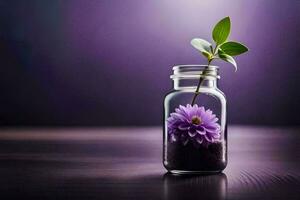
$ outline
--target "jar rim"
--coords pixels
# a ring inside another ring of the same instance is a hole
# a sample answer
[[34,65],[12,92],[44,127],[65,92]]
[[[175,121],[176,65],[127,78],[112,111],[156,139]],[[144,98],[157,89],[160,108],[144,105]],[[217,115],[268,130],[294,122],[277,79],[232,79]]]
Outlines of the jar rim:
[[[208,65],[193,64],[183,64],[181,65],[174,65],[172,69],[175,70],[181,68],[196,67],[201,67],[203,68],[208,66]],[[209,64],[209,68],[218,70],[219,68],[219,67],[214,65],[210,65]]]
[[[171,79],[190,79],[197,78],[201,77],[214,78],[220,79],[219,72],[218,74],[219,67],[214,65],[208,65],[191,64],[187,64],[185,65],[177,65],[173,66],[173,75],[170,76]],[[205,74],[203,74],[203,72],[205,69]]]

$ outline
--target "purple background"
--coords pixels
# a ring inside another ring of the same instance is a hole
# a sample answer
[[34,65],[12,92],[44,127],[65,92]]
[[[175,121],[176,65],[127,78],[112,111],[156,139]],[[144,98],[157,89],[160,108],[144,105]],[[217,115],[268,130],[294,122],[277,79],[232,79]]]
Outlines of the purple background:
[[162,104],[164,96],[172,87],[169,77],[172,64],[202,64],[206,61],[188,44],[193,37],[201,37],[210,41],[212,26],[219,20],[228,15],[232,18],[232,28],[231,39],[244,42],[250,48],[250,52],[237,58],[239,69],[235,74],[230,64],[216,63],[221,66],[221,77],[220,86],[227,96],[229,107],[229,123],[234,124],[292,125],[300,125],[299,87],[300,73],[300,1],[295,0],[285,1],[262,0],[242,1],[204,1],[188,0],[184,1],[164,0],[154,0],[150,1],[130,0],[123,1],[113,0],[31,1],[0,1],[0,81],[1,93],[0,100],[0,121],[2,125],[157,125],[162,123]]

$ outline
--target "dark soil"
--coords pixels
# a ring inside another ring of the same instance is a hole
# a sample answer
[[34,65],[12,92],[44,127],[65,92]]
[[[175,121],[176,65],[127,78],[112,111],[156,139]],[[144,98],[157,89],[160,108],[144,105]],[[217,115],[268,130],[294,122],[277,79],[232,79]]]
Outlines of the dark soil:
[[[223,158],[223,151],[226,151],[225,147],[223,147],[222,143],[213,143],[208,145],[208,147],[202,146],[196,147],[191,143],[189,143],[185,146],[180,143],[176,142],[174,143],[168,142],[166,159],[164,163],[166,168],[170,171],[172,170],[195,171],[222,171],[226,166],[226,158]],[[226,152],[225,155],[226,157]]]

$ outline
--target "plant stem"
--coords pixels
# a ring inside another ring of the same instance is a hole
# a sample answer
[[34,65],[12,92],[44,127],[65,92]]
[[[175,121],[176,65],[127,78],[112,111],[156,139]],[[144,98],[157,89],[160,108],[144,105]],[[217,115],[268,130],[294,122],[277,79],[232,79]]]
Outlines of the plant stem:
[[202,75],[200,75],[199,81],[194,95],[192,101],[191,105],[193,106],[197,97],[200,93],[199,90],[203,81],[204,80],[202,76],[206,75],[206,71],[208,68],[213,59],[215,59],[216,52],[219,46],[220,45],[216,45],[212,52],[213,56],[208,61],[207,67],[204,68]]
[[212,60],[209,60],[207,66],[203,71],[202,75],[201,74],[200,76],[198,84],[194,95],[192,101],[191,105],[193,106],[195,102],[196,98],[200,93],[199,90],[201,85],[203,81],[204,80],[202,76],[203,74],[204,76],[206,72],[206,68],[207,70]]

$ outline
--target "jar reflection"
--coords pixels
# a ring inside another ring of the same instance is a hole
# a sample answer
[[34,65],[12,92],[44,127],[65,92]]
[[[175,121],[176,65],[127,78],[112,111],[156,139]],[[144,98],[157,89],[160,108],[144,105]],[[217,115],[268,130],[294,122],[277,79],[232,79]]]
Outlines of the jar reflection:
[[201,176],[189,175],[180,175],[176,174],[166,173],[164,176],[164,195],[165,199],[175,200],[178,199],[216,199],[221,200],[226,199],[227,193],[227,176],[223,173],[218,174]]

